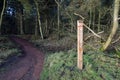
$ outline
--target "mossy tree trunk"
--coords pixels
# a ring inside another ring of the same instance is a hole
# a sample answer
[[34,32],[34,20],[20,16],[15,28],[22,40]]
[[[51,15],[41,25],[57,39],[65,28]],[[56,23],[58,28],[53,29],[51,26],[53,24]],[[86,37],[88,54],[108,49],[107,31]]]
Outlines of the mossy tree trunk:
[[1,28],[2,24],[3,16],[5,9],[6,4],[6,0],[3,1],[3,6],[0,18],[0,35],[1,33]]
[[105,51],[108,47],[110,44],[112,40],[112,39],[116,33],[116,32],[118,28],[118,22],[119,8],[119,4],[120,0],[115,0],[114,3],[114,8],[113,21],[113,27],[111,32],[105,44],[103,45],[102,50]]

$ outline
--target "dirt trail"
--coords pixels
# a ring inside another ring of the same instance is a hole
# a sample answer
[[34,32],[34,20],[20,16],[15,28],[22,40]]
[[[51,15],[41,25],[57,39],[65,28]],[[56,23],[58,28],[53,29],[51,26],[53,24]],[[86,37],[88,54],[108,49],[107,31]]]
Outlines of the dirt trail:
[[44,59],[44,54],[41,52],[31,44],[25,40],[15,37],[12,37],[11,39],[16,42],[16,43],[21,45],[21,47],[25,54],[26,55],[22,57],[18,60],[12,64],[8,70],[0,74],[0,80],[39,80],[40,76],[40,74],[42,70]]

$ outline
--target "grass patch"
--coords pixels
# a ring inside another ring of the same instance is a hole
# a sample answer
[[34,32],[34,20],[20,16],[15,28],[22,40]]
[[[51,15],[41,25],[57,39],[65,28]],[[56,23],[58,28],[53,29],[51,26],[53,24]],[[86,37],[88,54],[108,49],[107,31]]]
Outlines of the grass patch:
[[116,55],[110,54],[108,55],[102,52],[96,51],[91,51],[84,53],[84,69],[82,71],[78,69],[76,64],[77,60],[77,54],[75,50],[70,50],[66,52],[59,52],[51,54],[48,54],[46,57],[43,71],[42,72],[40,78],[40,80],[119,80],[120,78],[120,67],[119,58],[116,57]]

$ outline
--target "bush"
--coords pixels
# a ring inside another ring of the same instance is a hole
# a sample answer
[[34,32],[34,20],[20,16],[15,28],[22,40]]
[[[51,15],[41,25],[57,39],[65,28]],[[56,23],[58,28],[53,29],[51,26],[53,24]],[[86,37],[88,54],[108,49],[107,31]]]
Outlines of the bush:
[[6,59],[8,56],[13,55],[16,53],[20,52],[19,51],[18,49],[12,49],[8,50],[5,51],[1,52],[0,53],[0,59]]
[[11,56],[15,55],[16,56],[21,55],[21,51],[17,48],[19,46],[17,46],[10,41],[7,37],[0,37],[0,64],[4,62],[5,62],[6,59]]

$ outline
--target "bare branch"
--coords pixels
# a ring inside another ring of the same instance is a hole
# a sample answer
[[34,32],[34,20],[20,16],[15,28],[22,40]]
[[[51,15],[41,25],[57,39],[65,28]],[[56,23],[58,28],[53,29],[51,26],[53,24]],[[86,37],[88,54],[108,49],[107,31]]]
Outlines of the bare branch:
[[[84,40],[85,41],[89,39],[91,37],[95,35],[91,35],[87,36]],[[103,33],[105,31],[102,31],[97,33],[98,35]]]
[[55,0],[56,4],[60,7],[60,3],[56,0]]
[[116,38],[115,42],[114,40],[112,43],[113,44],[120,40],[120,35],[117,40]]
[[[90,28],[85,24],[83,25],[97,37],[99,38],[103,38],[101,36],[96,33]],[[85,18],[79,14],[75,13],[73,14],[77,16],[78,16],[84,20]]]
[[101,38],[103,38],[101,36],[96,33],[85,24],[83,25],[96,36],[96,37]]
[[78,16],[84,20],[85,18],[79,14],[75,13],[74,14],[74,15]]

